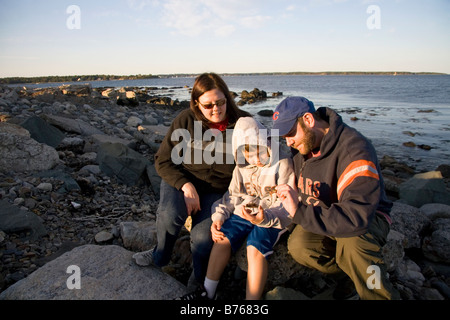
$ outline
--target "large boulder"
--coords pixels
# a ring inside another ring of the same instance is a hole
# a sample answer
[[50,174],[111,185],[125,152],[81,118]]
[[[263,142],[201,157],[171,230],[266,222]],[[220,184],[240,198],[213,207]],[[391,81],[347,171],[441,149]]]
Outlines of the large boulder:
[[413,206],[418,207],[428,203],[441,203],[450,205],[450,193],[446,190],[446,186],[440,171],[432,171],[424,173],[416,174],[410,179],[400,185],[399,190],[400,199],[406,203]]
[[0,171],[7,172],[39,171],[51,169],[59,163],[59,156],[56,150],[52,147],[38,142],[30,137],[30,133],[25,129],[17,125],[4,122],[0,122]]
[[433,225],[432,234],[424,238],[422,247],[424,255],[429,259],[436,262],[442,262],[450,265],[450,219],[443,218],[439,218],[433,221]]
[[30,132],[32,138],[41,143],[44,143],[54,148],[58,146],[64,138],[66,136],[60,130],[53,126],[49,124],[41,118],[36,116],[34,116],[25,120],[21,125]]
[[90,95],[92,91],[92,86],[89,84],[72,84],[70,85],[63,85],[59,87],[59,88],[64,95],[68,95],[81,97],[86,96],[90,96]]
[[151,165],[150,161],[143,156],[143,155],[120,143],[102,143],[97,154],[97,161],[102,171],[109,176],[115,176],[120,182],[130,186],[136,185],[142,182],[143,178],[145,182],[147,178],[147,166]]
[[87,137],[85,139],[85,143],[83,151],[86,152],[97,152],[98,148],[104,143],[120,143],[128,147],[133,148],[135,145],[135,141],[131,140],[124,139],[116,136],[111,135],[99,134],[94,134]]
[[392,222],[391,229],[396,231],[405,236],[404,243],[404,248],[421,248],[421,239],[424,234],[431,225],[431,220],[416,207],[398,201],[394,202],[390,215],[392,218]]
[[103,134],[103,132],[91,125],[80,119],[74,119],[50,114],[46,114],[42,116],[44,120],[58,128],[66,132],[70,132],[79,134],[85,136],[89,136],[95,134]]
[[450,264],[450,206],[448,205],[437,203],[423,205],[420,209],[420,211],[432,220],[432,226],[430,232],[430,234],[424,237],[422,248],[424,255],[431,261]]
[[[111,245],[107,246],[89,245],[84,245],[67,252],[38,269],[27,277],[17,282],[0,294],[0,300],[170,300],[186,294],[186,287],[175,279],[167,274],[156,268],[137,266],[132,259],[133,252],[127,250],[119,246]],[[79,269],[79,277],[76,276]]]

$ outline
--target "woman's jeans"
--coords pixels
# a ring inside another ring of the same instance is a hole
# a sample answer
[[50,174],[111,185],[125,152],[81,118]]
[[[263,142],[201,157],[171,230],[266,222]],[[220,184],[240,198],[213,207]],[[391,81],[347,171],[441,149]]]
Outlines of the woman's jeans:
[[[154,263],[160,267],[169,264],[174,246],[182,227],[183,227],[188,216],[184,199],[184,193],[169,185],[162,179],[160,191],[160,200],[157,213],[157,245],[153,253]],[[211,218],[211,207],[214,202],[224,195],[215,193],[205,194],[199,194],[201,210],[192,215],[192,227],[190,235],[191,239],[191,248],[193,264],[193,268],[196,280],[202,283],[206,274],[210,252],[213,244],[210,228],[212,223]]]

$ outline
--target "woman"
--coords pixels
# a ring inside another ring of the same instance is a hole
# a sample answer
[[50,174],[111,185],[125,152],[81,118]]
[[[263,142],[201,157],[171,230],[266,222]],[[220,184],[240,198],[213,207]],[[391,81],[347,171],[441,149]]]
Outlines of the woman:
[[[194,84],[191,96],[190,108],[183,111],[174,119],[155,157],[155,168],[162,179],[160,191],[160,200],[157,215],[157,243],[156,247],[148,251],[135,254],[133,257],[138,265],[144,266],[148,265],[163,266],[169,262],[175,242],[188,216],[192,216],[191,243],[191,249],[193,260],[193,269],[196,282],[202,284],[205,277],[209,256],[213,243],[210,230],[211,224],[211,205],[223,196],[229,185],[235,165],[226,154],[226,143],[220,144],[215,143],[210,140],[226,142],[227,129],[232,129],[239,118],[250,114],[237,108],[226,84],[216,73],[204,73],[197,78]],[[204,160],[213,153],[216,161],[212,162]],[[209,138],[203,140],[204,136]],[[210,138],[215,135],[215,139]]]

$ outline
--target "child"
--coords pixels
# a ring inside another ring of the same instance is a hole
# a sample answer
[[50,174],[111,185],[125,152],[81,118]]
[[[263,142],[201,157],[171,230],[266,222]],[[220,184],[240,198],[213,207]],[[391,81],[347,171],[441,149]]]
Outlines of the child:
[[197,299],[206,298],[213,299],[220,278],[231,256],[231,251],[236,252],[247,237],[247,252],[248,266],[246,296],[247,300],[260,299],[267,279],[268,265],[266,258],[273,253],[273,247],[281,234],[291,222],[291,218],[282,205],[276,194],[276,185],[287,184],[295,188],[295,178],[292,160],[286,157],[281,159],[277,148],[271,148],[268,142],[266,131],[263,125],[250,117],[243,117],[238,120],[234,128],[232,146],[236,164],[228,190],[222,198],[214,203],[212,207],[212,221],[211,232],[214,243],[210,256],[204,287],[191,294],[186,295],[181,299]]

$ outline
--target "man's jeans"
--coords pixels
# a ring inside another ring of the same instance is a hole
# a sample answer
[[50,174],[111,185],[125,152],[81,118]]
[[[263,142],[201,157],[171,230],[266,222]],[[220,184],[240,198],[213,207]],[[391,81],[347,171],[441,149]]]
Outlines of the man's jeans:
[[[184,199],[184,193],[169,185],[162,179],[160,191],[160,200],[157,215],[157,245],[153,254],[155,264],[159,266],[163,266],[169,263],[175,243],[182,227],[183,227],[188,216]],[[190,235],[191,239],[191,249],[193,261],[193,267],[196,280],[202,284],[206,273],[210,252],[213,244],[210,228],[212,223],[211,218],[211,207],[214,202],[224,195],[215,193],[207,194],[199,194],[201,210],[192,215],[192,227]]]

